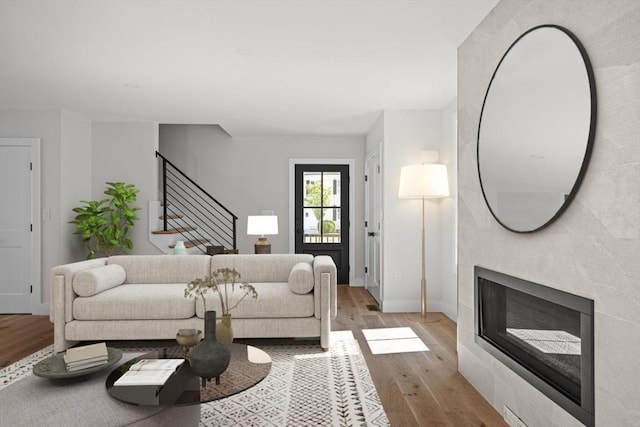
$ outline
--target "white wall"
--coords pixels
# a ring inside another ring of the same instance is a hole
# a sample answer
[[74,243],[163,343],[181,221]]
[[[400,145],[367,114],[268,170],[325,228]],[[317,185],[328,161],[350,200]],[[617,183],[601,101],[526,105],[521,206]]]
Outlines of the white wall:
[[[597,1],[502,0],[458,49],[459,195],[459,281],[458,356],[459,370],[498,411],[508,405],[529,427],[570,426],[580,425],[573,417],[506,367],[474,342],[474,290],[473,267],[478,265],[594,300],[595,368],[595,416],[597,426],[631,427],[640,425],[640,186],[640,6],[637,0]],[[507,231],[494,220],[485,204],[480,187],[476,166],[477,130],[486,87],[501,56],[515,39],[528,29],[541,24],[556,24],[566,27],[580,39],[593,63],[598,97],[598,117],[592,156],[581,186],[570,206],[553,224],[535,234],[519,234]]]
[[355,206],[351,206],[355,211],[355,244],[355,282],[363,283],[364,270],[364,137],[341,137],[279,137],[233,138],[217,126],[210,125],[160,125],[160,152],[199,184],[221,203],[238,216],[237,246],[241,253],[253,253],[256,237],[246,235],[247,215],[259,214],[264,210],[272,210],[279,218],[279,235],[269,237],[273,253],[287,253],[289,238],[289,158],[355,159],[355,170],[351,177],[351,185],[355,186]]
[[130,253],[135,254],[155,254],[159,253],[158,249],[149,242],[148,233],[149,200],[158,200],[157,172],[159,165],[154,153],[158,150],[158,124],[151,122],[95,122],[92,128],[92,198],[98,200],[104,196],[106,182],[120,181],[133,184],[139,189],[136,205],[142,209],[137,213],[140,218],[130,235],[135,245]]
[[398,198],[399,175],[402,166],[421,163],[420,152],[431,148],[440,152],[440,162],[448,166],[451,197],[446,199],[426,201],[425,207],[426,251],[426,268],[428,295],[428,310],[442,312],[455,321],[457,314],[457,284],[455,228],[456,184],[456,156],[457,144],[455,128],[456,107],[455,100],[442,110],[387,110],[382,113],[366,136],[367,155],[371,154],[382,143],[383,206],[382,277],[382,311],[387,312],[420,312],[421,248],[421,202],[417,200],[405,200]]
[[453,101],[441,111],[441,131],[440,162],[447,165],[450,191],[450,196],[440,201],[440,217],[441,243],[440,247],[441,261],[441,285],[442,291],[440,301],[440,310],[453,320],[457,321],[457,306],[458,302],[457,283],[457,155],[457,103]]
[[74,219],[73,207],[78,206],[81,200],[91,199],[92,169],[91,153],[92,149],[92,124],[90,120],[78,113],[62,110],[61,115],[60,183],[60,195],[59,199],[61,212],[58,218],[58,224],[62,238],[58,243],[58,250],[63,260],[76,260],[86,258],[86,250],[83,246],[80,238],[72,235],[76,227],[68,222]]
[[379,149],[380,146],[383,145],[384,137],[384,111],[379,116],[374,123],[372,127],[367,134],[365,138],[365,149],[367,157],[372,153]]
[[[387,312],[419,312],[420,308],[422,203],[418,200],[398,198],[399,177],[402,166],[421,163],[421,152],[428,149],[440,150],[443,163],[449,157],[443,139],[443,112],[439,110],[386,110],[367,136],[367,147],[372,150],[382,139],[383,143],[382,172],[383,176],[383,232],[382,311]],[[427,200],[425,207],[427,298],[429,311],[445,312],[449,316],[455,318],[455,305],[451,305],[451,293],[455,294],[455,286],[449,273],[453,269],[451,256],[442,256],[443,239],[450,243],[452,230],[443,228],[442,200]],[[443,272],[447,273],[444,280]]]

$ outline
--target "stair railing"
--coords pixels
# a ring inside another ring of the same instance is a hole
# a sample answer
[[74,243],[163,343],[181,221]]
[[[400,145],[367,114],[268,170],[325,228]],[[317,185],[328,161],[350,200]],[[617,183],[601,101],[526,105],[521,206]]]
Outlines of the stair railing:
[[188,246],[197,247],[202,253],[207,253],[206,246],[222,246],[225,250],[236,249],[237,225],[238,217],[161,154],[156,151],[155,156],[161,159],[161,190],[162,222],[164,232],[173,229],[185,239]]

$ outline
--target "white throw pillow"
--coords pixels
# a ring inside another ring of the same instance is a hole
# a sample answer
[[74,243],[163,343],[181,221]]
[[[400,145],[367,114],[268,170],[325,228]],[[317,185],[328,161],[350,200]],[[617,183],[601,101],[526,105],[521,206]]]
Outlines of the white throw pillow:
[[116,264],[112,264],[101,267],[93,268],[81,271],[74,275],[72,284],[74,291],[79,295],[83,297],[88,297],[96,294],[124,283],[126,276],[126,272],[122,266]]
[[313,290],[314,284],[313,268],[312,268],[311,264],[304,262],[295,264],[290,273],[288,279],[288,284],[293,293],[300,294],[306,294]]

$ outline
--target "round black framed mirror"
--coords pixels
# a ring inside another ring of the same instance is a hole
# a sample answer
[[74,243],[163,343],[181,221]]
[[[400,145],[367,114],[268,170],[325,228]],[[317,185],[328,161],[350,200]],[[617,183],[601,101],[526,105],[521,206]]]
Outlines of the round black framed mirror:
[[534,232],[546,227],[562,214],[575,195],[585,172],[592,149],[595,132],[597,107],[595,81],[590,61],[584,48],[575,35],[565,28],[554,25],[542,25],[530,29],[520,36],[507,50],[498,64],[485,94],[478,131],[477,152],[478,173],[484,198],[493,216],[504,228],[519,233]]

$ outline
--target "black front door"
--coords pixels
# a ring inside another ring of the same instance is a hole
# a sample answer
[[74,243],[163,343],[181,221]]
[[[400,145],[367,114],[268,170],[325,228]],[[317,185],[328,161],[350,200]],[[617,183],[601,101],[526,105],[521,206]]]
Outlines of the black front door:
[[349,165],[320,165],[298,164],[295,168],[295,252],[317,255],[328,255],[332,257],[337,267],[337,278],[338,284],[349,284]]

